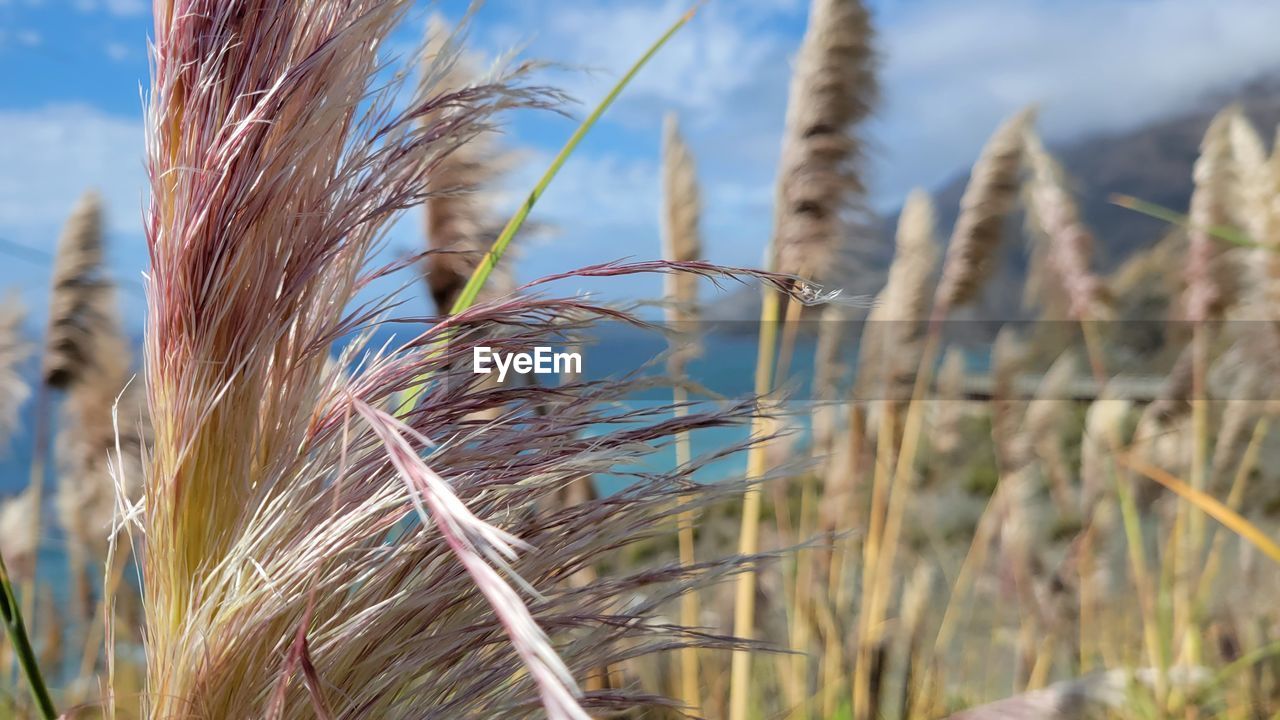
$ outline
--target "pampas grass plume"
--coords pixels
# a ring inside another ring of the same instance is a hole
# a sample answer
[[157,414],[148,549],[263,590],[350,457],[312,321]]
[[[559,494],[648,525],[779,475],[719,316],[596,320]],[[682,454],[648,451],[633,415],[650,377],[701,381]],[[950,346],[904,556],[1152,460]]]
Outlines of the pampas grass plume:
[[102,308],[112,289],[102,276],[103,250],[101,202],[96,193],[90,192],[82,196],[70,215],[59,241],[54,264],[48,328],[43,359],[43,380],[51,387],[66,388],[83,373],[91,360],[93,337],[102,323],[110,321],[110,317],[103,314]]
[[1017,204],[1025,149],[1024,134],[1035,118],[1035,110],[1030,108],[1019,113],[1001,125],[986,144],[973,168],[961,202],[960,212],[949,243],[935,300],[935,315],[944,316],[951,309],[974,299],[991,270],[993,260],[1002,239],[1007,218]]
[[781,273],[821,279],[830,269],[846,233],[842,215],[865,191],[856,167],[863,151],[860,142],[850,129],[869,115],[878,96],[870,15],[860,0],[812,0],[807,30],[797,58],[790,89],[780,169],[774,233],[775,269]]
[[1070,316],[1077,321],[1099,319],[1105,315],[1104,285],[1091,269],[1090,262],[1094,241],[1092,233],[1085,225],[1076,202],[1066,187],[1062,168],[1046,149],[1036,134],[1028,130],[1025,135],[1027,159],[1032,170],[1028,193],[1030,214],[1048,241],[1047,260],[1068,301]]

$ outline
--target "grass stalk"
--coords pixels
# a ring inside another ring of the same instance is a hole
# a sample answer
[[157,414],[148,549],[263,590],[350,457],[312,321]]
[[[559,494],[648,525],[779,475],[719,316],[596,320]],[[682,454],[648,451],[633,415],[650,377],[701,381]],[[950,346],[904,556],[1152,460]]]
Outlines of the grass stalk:
[[875,468],[873,475],[872,492],[866,535],[863,547],[863,572],[859,620],[858,645],[852,683],[852,705],[855,718],[868,716],[869,706],[871,657],[874,651],[872,615],[868,610],[872,606],[878,576],[875,571],[884,536],[884,523],[891,490],[890,479],[893,473],[892,457],[896,443],[897,407],[895,402],[885,401],[882,405],[877,440]]
[[[1238,511],[1243,501],[1249,477],[1257,465],[1261,453],[1262,445],[1270,429],[1270,418],[1263,417],[1257,421],[1252,435],[1239,464],[1228,495],[1227,506],[1233,510]],[[1210,598],[1213,582],[1217,574],[1228,535],[1220,530],[1213,532],[1210,550],[1203,566],[1203,571],[1198,580],[1197,598],[1200,606],[1206,605]]]
[[[701,242],[699,228],[701,201],[693,155],[681,135],[676,115],[670,114],[664,122],[662,159],[662,242],[664,259],[671,261],[696,261],[701,259]],[[691,275],[669,274],[664,277],[665,315],[668,322],[678,328],[683,324],[691,326],[684,331],[696,329],[700,314],[697,307],[699,278]],[[667,371],[674,383],[673,394],[674,414],[678,419],[688,416],[689,391],[685,384],[687,362],[699,350],[693,342],[669,349]],[[698,649],[687,646],[678,653],[679,698],[692,713],[701,714]],[[695,561],[695,532],[696,512],[687,508],[688,498],[682,496],[678,502],[682,507],[676,516],[679,560],[683,567],[692,567]],[[699,599],[695,590],[687,588],[680,596],[680,619],[683,627],[699,627]],[[674,438],[677,467],[688,467],[693,461],[690,432],[681,430]]]
[[[862,608],[860,624],[868,633],[868,637],[859,639],[859,667],[855,667],[853,704],[855,720],[867,720],[875,709],[870,707],[869,663],[870,651],[878,641],[893,584],[892,579],[902,525],[911,494],[910,484],[923,433],[925,398],[932,380],[932,368],[936,362],[941,344],[941,322],[937,312],[929,324],[911,397],[907,404],[900,449],[895,460],[882,533],[874,553],[865,556],[867,565],[863,572],[871,571],[870,591],[863,589],[868,601]],[[881,470],[881,460],[877,458],[877,472],[888,472],[887,468]]]
[[1160,669],[1157,694],[1163,696],[1163,684],[1167,667],[1161,647],[1152,586],[1146,560],[1145,545],[1142,534],[1141,525],[1132,489],[1112,463],[1111,468],[1117,494],[1133,578],[1138,593],[1143,623],[1143,636],[1149,664]]
[[0,557],[0,616],[11,642],[20,668],[28,684],[32,698],[40,715],[43,720],[54,720],[58,716],[42,674],[23,619],[23,613],[19,606],[11,583],[9,573]]
[[1121,456],[1121,462],[1132,470],[1158,483],[1167,489],[1175,493],[1253,545],[1275,563],[1280,563],[1280,545],[1262,530],[1226,505],[1207,493],[1197,490],[1164,469],[1153,466],[1131,456]]
[[[759,483],[767,471],[767,445],[757,441],[747,452],[747,481],[751,484],[744,494],[739,539],[739,553],[745,557],[758,553],[762,490]],[[781,302],[777,292],[766,288],[762,303],[760,332],[754,386],[756,396],[764,403],[771,392]],[[747,720],[750,700],[751,651],[740,649],[733,653],[731,664],[729,720]],[[738,639],[749,640],[754,636],[756,573],[752,567],[739,574],[736,587],[733,632]],[[769,424],[764,414],[765,408],[759,408],[752,422],[752,437],[759,441]]]
[[[694,646],[680,649],[680,700],[695,713],[701,705],[698,658],[698,650]],[[691,510],[683,510],[677,516],[678,553],[681,566],[690,567],[696,562],[695,543],[695,531],[696,513]],[[680,596],[680,614],[682,626],[690,628],[699,626],[699,600],[696,591],[688,590]],[[684,467],[692,461],[691,437],[689,431],[682,431],[675,436],[676,463],[678,467]],[[673,391],[676,418],[687,416],[688,391],[681,385],[677,384]]]

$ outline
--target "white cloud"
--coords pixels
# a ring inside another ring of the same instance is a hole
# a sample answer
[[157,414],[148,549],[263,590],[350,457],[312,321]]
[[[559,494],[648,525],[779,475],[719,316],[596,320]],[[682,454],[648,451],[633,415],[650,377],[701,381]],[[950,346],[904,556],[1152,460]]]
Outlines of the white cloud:
[[125,43],[115,42],[109,42],[104,45],[104,50],[107,56],[113,61],[120,62],[129,58],[133,53],[131,47]]
[[0,227],[7,232],[26,235],[60,223],[66,212],[86,188],[95,187],[105,195],[113,229],[138,231],[140,210],[145,182],[142,126],[137,120],[117,118],[85,105],[56,105],[32,110],[0,112],[0,136],[6,139],[0,146],[0,166],[7,169],[0,177]]
[[[618,114],[624,124],[651,123],[667,109],[680,109],[701,121],[724,118],[734,107],[731,97],[757,84],[762,67],[784,53],[785,40],[771,28],[769,21],[795,8],[796,0],[771,0],[757,3],[709,3],[682,29],[632,82],[621,102],[628,112]],[[690,6],[686,0],[639,3],[598,2],[576,2],[572,8],[532,14],[527,23],[499,26],[488,35],[494,47],[506,47],[529,41],[529,55],[552,59],[567,66],[569,71],[557,74],[554,81],[581,102],[593,103],[609,89],[644,51]]]
[[[0,168],[6,169],[0,175],[0,239],[51,254],[64,219],[80,195],[91,187],[99,191],[104,199],[116,275],[134,283],[146,261],[142,238],[141,211],[146,181],[143,165],[143,136],[140,121],[116,118],[84,105],[55,105],[32,110],[0,110]],[[5,261],[0,262],[0,287],[16,285],[26,294],[29,307],[42,308],[49,267]]]

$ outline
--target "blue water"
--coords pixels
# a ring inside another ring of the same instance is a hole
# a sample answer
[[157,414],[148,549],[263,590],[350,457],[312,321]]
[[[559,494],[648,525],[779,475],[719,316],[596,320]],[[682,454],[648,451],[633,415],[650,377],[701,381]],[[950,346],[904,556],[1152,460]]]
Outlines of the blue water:
[[[702,337],[702,355],[688,363],[687,374],[692,382],[707,389],[711,395],[692,398],[708,403],[702,410],[714,410],[720,402],[750,398],[753,389],[758,339],[738,327],[732,332],[709,331]],[[662,334],[619,324],[600,325],[579,349],[583,356],[583,379],[593,380],[637,375],[659,377],[665,375],[664,353],[668,348],[668,340]],[[810,406],[804,399],[808,398],[814,358],[814,341],[808,337],[798,338],[782,396],[796,398],[795,402],[783,404],[783,412],[790,411],[794,419],[791,425],[799,443],[805,443]],[[6,448],[0,448],[0,494],[15,495],[27,484],[32,445],[31,428],[32,402],[23,408],[25,421]],[[67,585],[61,532],[46,506],[45,538],[41,552],[41,575],[64,603]],[[675,448],[669,443],[641,459],[637,465],[619,468],[617,474],[596,477],[601,492],[615,492],[631,482],[629,473],[662,471],[674,467]],[[745,423],[729,427],[693,431],[691,441],[694,458],[747,442],[750,428]],[[739,453],[711,462],[697,472],[696,478],[704,483],[741,476],[745,469],[745,454]],[[660,408],[671,401],[670,387],[654,387],[629,397],[624,404],[630,408]],[[379,347],[394,334],[389,329],[375,337],[370,347]],[[851,345],[842,353],[844,358],[856,358],[856,348]],[[618,425],[601,426],[600,433],[620,430]],[[413,334],[403,327],[397,335],[401,341]],[[34,379],[36,369],[33,364],[25,370]],[[48,488],[54,484],[51,470]]]

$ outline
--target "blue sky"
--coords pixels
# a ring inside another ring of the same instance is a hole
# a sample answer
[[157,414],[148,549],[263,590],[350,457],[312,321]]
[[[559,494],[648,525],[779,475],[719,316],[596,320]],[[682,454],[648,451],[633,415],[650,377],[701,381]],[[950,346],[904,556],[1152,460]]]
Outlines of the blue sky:
[[[867,133],[875,150],[868,172],[876,206],[890,208],[913,186],[935,187],[969,162],[999,118],[1030,102],[1043,105],[1043,130],[1052,140],[1122,128],[1166,114],[1217,88],[1231,86],[1280,65],[1280,46],[1272,35],[1280,23],[1280,3],[1268,0],[874,0],[886,98]],[[800,40],[808,4],[804,0],[711,0],[695,20],[644,73],[572,160],[537,212],[555,231],[525,247],[519,273],[526,278],[619,257],[652,257],[657,253],[658,141],[663,113],[678,112],[699,162],[705,197],[704,231],[710,259],[728,264],[757,264],[769,234],[772,188],[791,59]],[[107,198],[113,270],[130,289],[123,294],[130,326],[141,327],[140,276],[146,261],[139,221],[144,195],[140,88],[147,76],[146,41],[151,22],[147,0],[0,0],[0,251],[0,291],[16,286],[39,318],[50,269],[45,261],[66,213],[85,187],[97,187]],[[471,45],[490,55],[521,45],[526,55],[567,65],[550,78],[588,106],[688,3],[682,0],[490,0],[473,19]],[[527,188],[574,126],[568,119],[532,114],[513,118],[507,142],[524,153],[525,164],[509,178],[510,200]],[[431,7],[457,19],[466,2],[449,0],[423,9],[393,40],[391,48],[410,53]],[[393,231],[391,253],[418,247],[415,217]],[[613,290],[636,297],[657,292],[657,282],[634,281]]]

